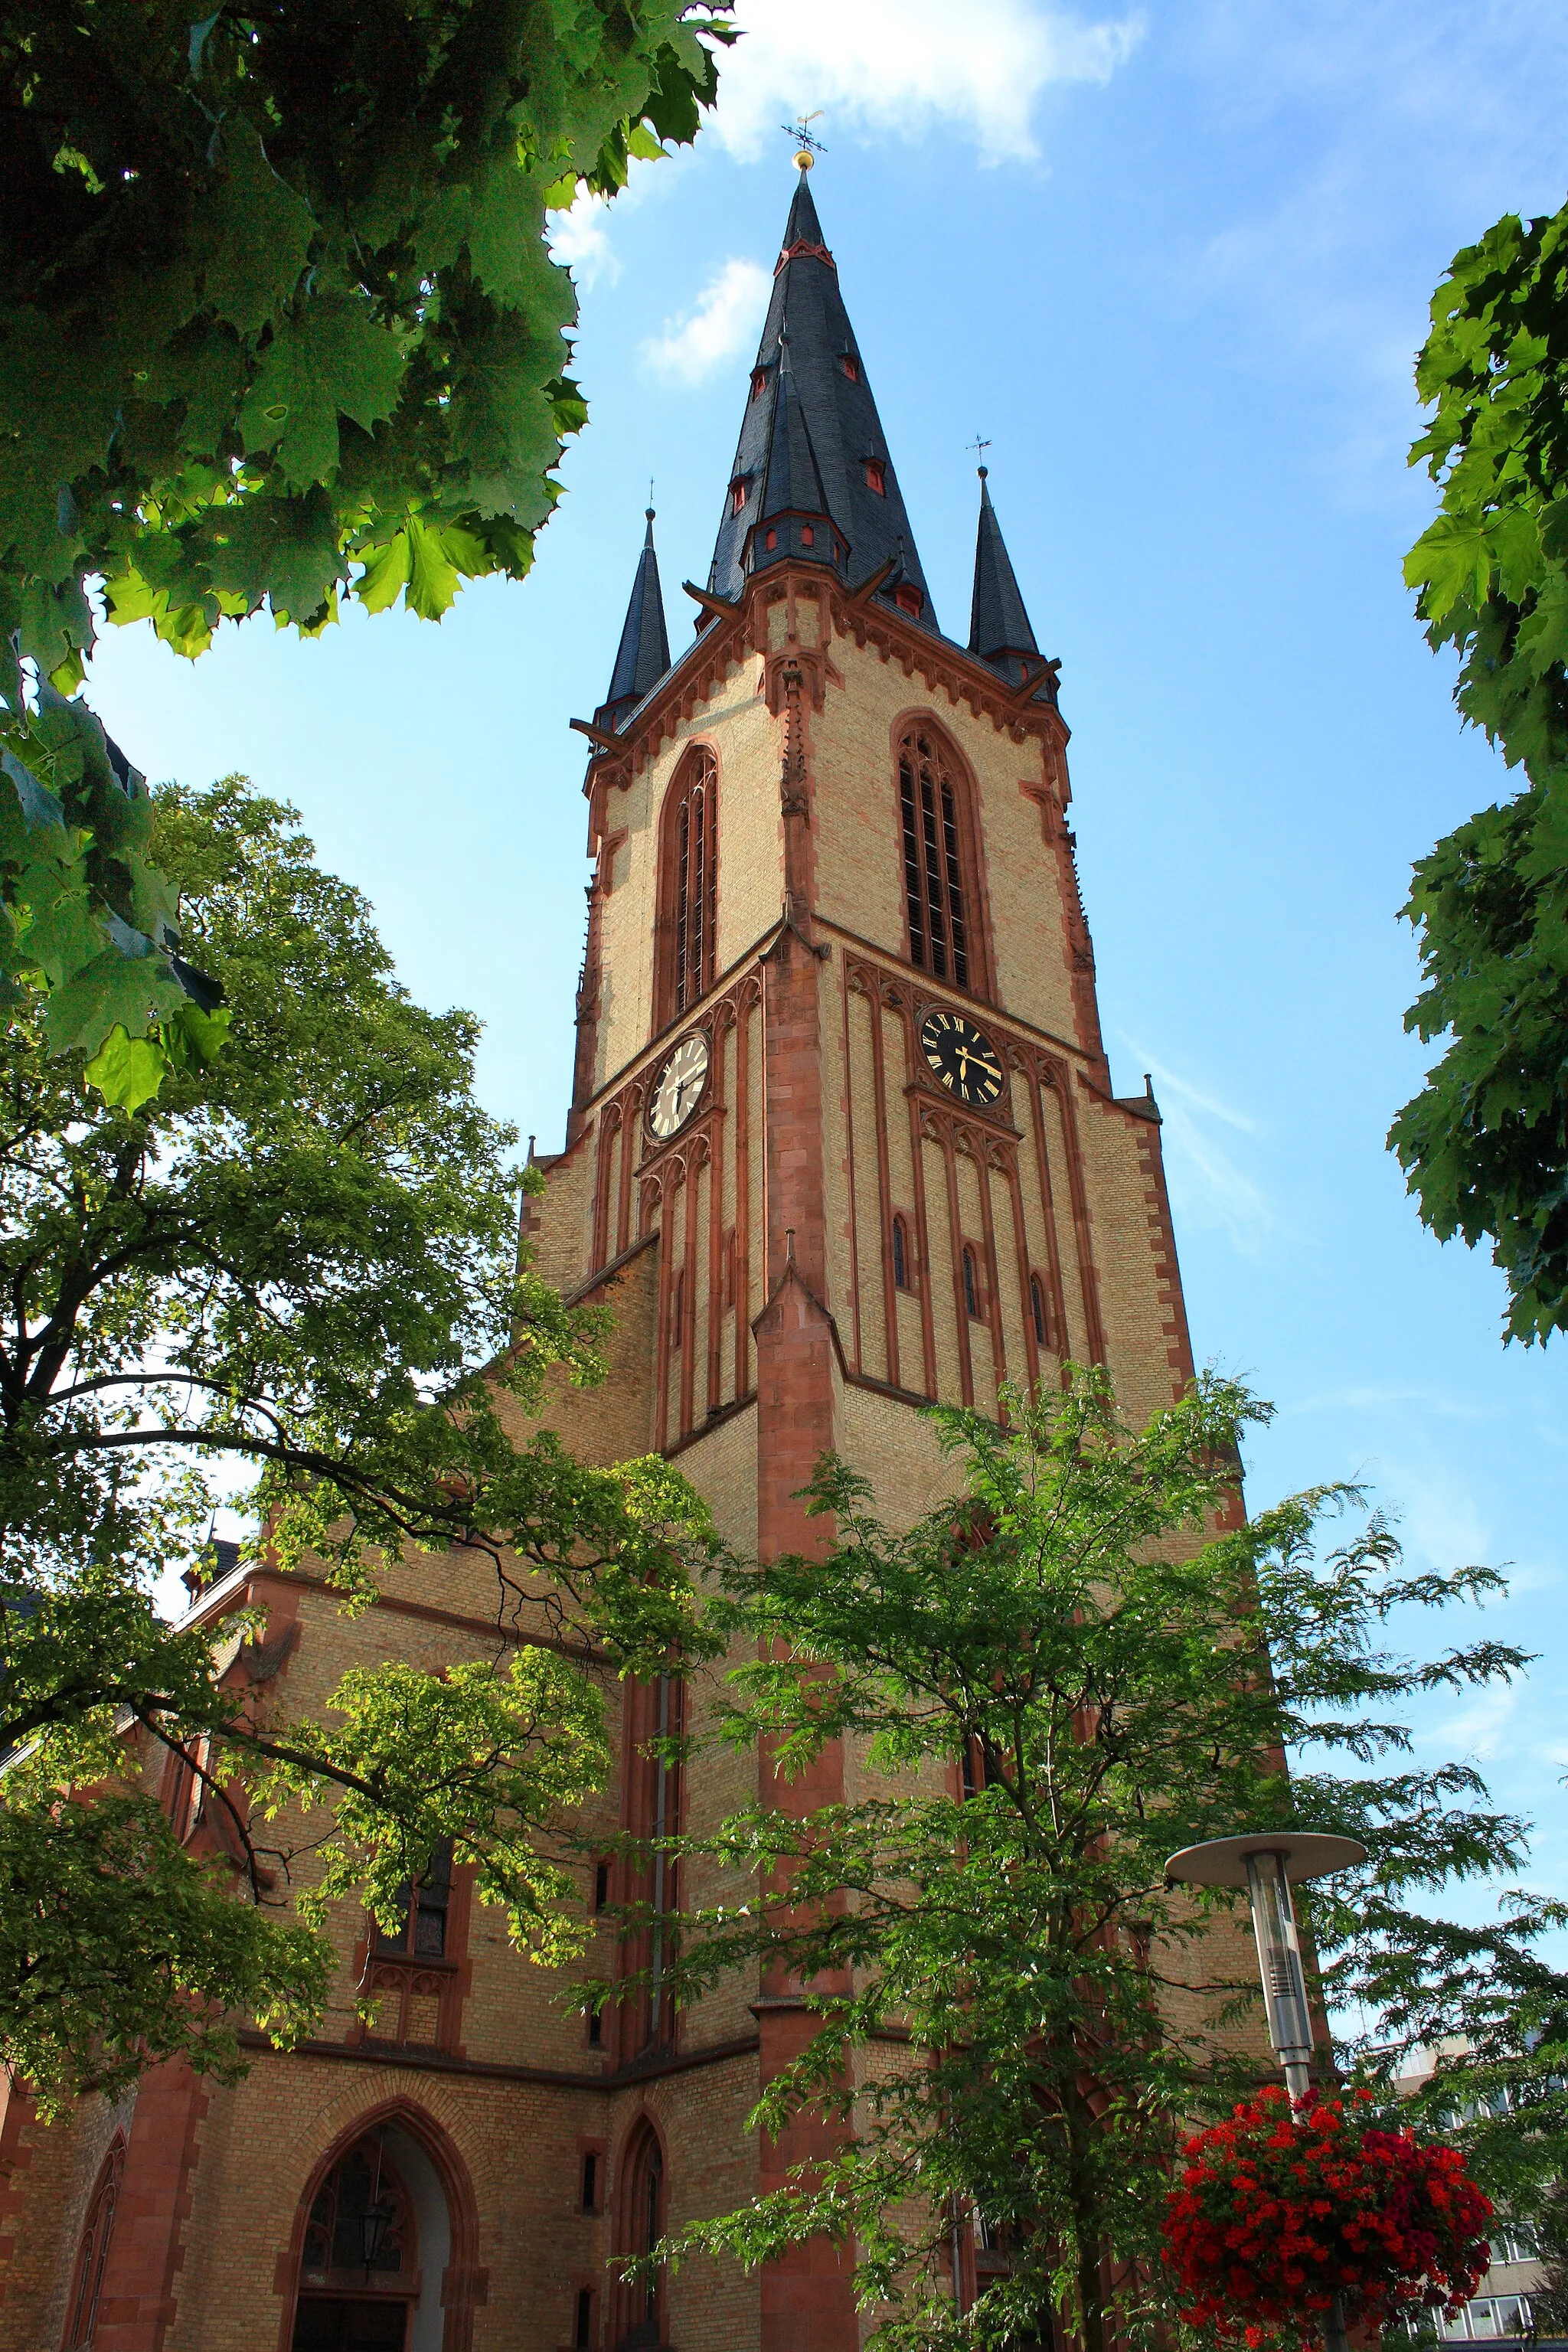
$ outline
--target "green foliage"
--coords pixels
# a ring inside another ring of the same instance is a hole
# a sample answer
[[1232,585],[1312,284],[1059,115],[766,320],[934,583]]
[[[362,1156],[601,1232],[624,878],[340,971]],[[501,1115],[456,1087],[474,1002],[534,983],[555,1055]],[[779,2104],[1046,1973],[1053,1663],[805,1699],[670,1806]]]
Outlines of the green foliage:
[[[118,2093],[146,2065],[178,2053],[223,2082],[243,2073],[234,2014],[251,2017],[286,2048],[320,2011],[327,1991],[329,1953],[310,1929],[234,1900],[231,1874],[217,1862],[194,1863],[176,1842],[162,1808],[144,1795],[100,1792],[87,1803],[64,1799],[46,1786],[7,1791],[0,1811],[0,1864],[7,1896],[0,1914],[0,1979],[7,1988],[5,2059],[17,2075],[41,2085],[44,2111],[52,2113],[65,2086]],[[68,2062],[68,2081],[62,2080],[62,2053],[81,2053]]]
[[[565,1879],[545,1853],[558,1815],[604,1774],[603,1677],[662,1665],[700,1642],[688,1568],[710,1545],[702,1507],[664,1461],[587,1469],[546,1433],[519,1434],[557,1381],[596,1381],[602,1315],[574,1314],[518,1260],[514,1138],[472,1096],[473,1020],[422,1012],[397,984],[361,897],[317,867],[290,813],[232,778],[205,793],[156,795],[156,857],[183,896],[191,950],[224,985],[235,1048],[171,1070],[154,1101],[114,1106],[47,1049],[52,996],[24,987],[0,1058],[0,1750],[23,1753],[0,1778],[0,1832],[14,1885],[38,1896],[9,1909],[0,1943],[0,2053],[50,2096],[123,2078],[151,2054],[184,2048],[198,2064],[230,2066],[234,2042],[203,2004],[249,2011],[287,2037],[320,2005],[321,1902],[359,1891],[382,1912],[447,1834],[527,1948],[553,1960],[573,1946]],[[353,1609],[372,1601],[387,1561],[460,1548],[495,1565],[496,1662],[427,1678],[398,1664],[351,1675],[319,1713],[297,1719],[235,1656],[244,1627],[171,1629],[153,1606],[154,1579],[198,1555],[214,1505],[239,1476],[280,1569],[310,1554]],[[205,1810],[225,1885],[157,1831],[135,1780],[172,1748],[205,1760]],[[62,1820],[81,1874],[102,1865],[93,1902],[43,1900]],[[102,1787],[113,1800],[100,1829],[77,1798]],[[95,2035],[81,2029],[106,1986]]]
[[[1422,1692],[1487,1685],[1521,1668],[1521,1654],[1483,1640],[1415,1664],[1383,1646],[1391,1617],[1484,1596],[1498,1584],[1487,1571],[1406,1575],[1388,1528],[1373,1519],[1319,1561],[1318,1528],[1360,1501],[1353,1489],[1320,1488],[1238,1526],[1238,1441],[1268,1410],[1212,1376],[1136,1433],[1121,1424],[1105,1375],[1080,1371],[1066,1395],[1009,1401],[1010,1427],[955,1410],[935,1415],[963,1471],[963,1494],[899,1535],[870,1515],[867,1486],[836,1460],[823,1464],[812,1497],[835,1531],[825,1559],[786,1559],[731,1582],[729,1629],[742,1647],[724,1736],[744,1746],[763,1737],[786,1780],[840,1737],[859,1746],[864,1796],[815,1811],[764,1801],[674,1848],[759,1890],[689,1912],[673,1976],[688,2000],[739,1965],[805,1991],[820,2030],[765,2092],[752,2120],[775,2132],[803,2108],[837,2119],[839,2152],[735,2212],[689,2227],[665,2253],[725,2252],[755,2265],[818,2230],[853,2250],[857,2294],[886,2349],[1049,2341],[1052,2316],[1094,2352],[1157,2325],[1159,2221],[1178,2130],[1223,2109],[1265,2068],[1252,1939],[1215,1921],[1237,1898],[1166,1886],[1165,1857],[1198,1839],[1301,1822],[1362,1837],[1369,1864],[1312,1913],[1325,1944],[1323,1990],[1339,2004],[1382,2000],[1377,2032],[1355,2054],[1368,2080],[1389,2082],[1415,2041],[1469,2019],[1473,1984],[1488,1969],[1520,1971],[1563,1907],[1515,1897],[1503,1920],[1462,1937],[1416,1907],[1447,1884],[1514,1867],[1523,1835],[1464,1767],[1414,1768],[1395,1707]],[[1008,2257],[960,2320],[946,2267],[952,2230],[981,2214]],[[1282,1758],[1305,1751],[1315,1767],[1287,1780]],[[872,2045],[908,2037],[905,2063]]]
[[1536,2229],[1542,2268],[1540,2284],[1531,2291],[1531,2316],[1535,2338],[1562,2335],[1568,2326],[1568,2181],[1558,2179],[1542,2201]]
[[1398,1114],[1390,1134],[1425,1220],[1441,1238],[1491,1239],[1510,1290],[1509,1337],[1542,1342],[1568,1318],[1568,208],[1528,224],[1509,215],[1458,257],[1432,304],[1433,330],[1417,361],[1417,387],[1435,413],[1412,453],[1442,486],[1441,512],[1405,560],[1432,646],[1454,646],[1461,660],[1455,701],[1527,780],[1515,798],[1478,814],[1417,863],[1406,914],[1420,934],[1425,986],[1405,1024],[1426,1040],[1452,1035],[1425,1089]]
[[156,1091],[167,1069],[211,1060],[225,1042],[228,1022],[211,985],[178,956],[177,896],[150,860],[154,814],[143,778],[120,753],[82,700],[68,700],[46,682],[38,688],[32,709],[0,714],[0,766],[11,788],[0,783],[0,1003],[7,1012],[23,1003],[23,982],[46,992],[41,1013],[45,1038],[57,1055],[86,1054],[86,1076],[110,1101],[132,1109]]
[[[166,938],[96,870],[109,856],[148,880],[126,835],[148,813],[56,757],[48,729],[23,703],[23,662],[68,693],[95,638],[87,583],[100,581],[114,622],[150,618],[165,643],[194,656],[223,620],[259,611],[310,635],[335,618],[342,593],[439,618],[464,581],[499,572],[520,579],[561,489],[552,469],[587,412],[566,372],[576,297],[545,242],[545,209],[623,185],[628,159],[691,140],[716,86],[712,49],[733,31],[687,0],[285,0],[200,21],[175,0],[0,0],[0,89],[8,132],[0,192],[0,742],[26,820],[0,791],[0,905],[71,1003],[57,1025],[95,1055],[116,1025],[133,1047],[100,1075],[136,1092],[181,1055],[185,1012],[162,959]],[[11,763],[35,773],[59,803],[43,823]],[[149,950],[105,935],[106,909],[153,940]],[[26,968],[1,935],[0,976]]]
[[564,373],[575,303],[570,276],[544,243],[545,208],[624,184],[627,156],[691,139],[716,88],[711,45],[731,32],[685,0],[458,0],[438,10],[407,0],[368,11],[345,0],[286,0],[241,15],[219,9],[198,28],[173,0],[8,0],[0,9],[0,75],[11,132],[0,222],[0,630],[50,675],[77,667],[92,634],[82,583],[101,576],[116,620],[145,614],[179,651],[199,651],[222,616],[260,606],[307,631],[323,625],[357,565],[384,602],[389,568],[410,581],[416,547],[432,542],[454,574],[427,606],[441,610],[461,578],[527,571],[533,534],[560,493],[549,472],[584,412]]

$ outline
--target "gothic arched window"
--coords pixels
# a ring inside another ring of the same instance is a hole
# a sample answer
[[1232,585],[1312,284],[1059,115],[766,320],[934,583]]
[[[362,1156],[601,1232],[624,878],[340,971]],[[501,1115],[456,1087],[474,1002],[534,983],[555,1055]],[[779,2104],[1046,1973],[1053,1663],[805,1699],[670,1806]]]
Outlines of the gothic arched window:
[[109,2251],[124,2160],[124,2141],[117,2134],[102,2166],[81,2235],[68,2308],[68,2324],[63,2341],[64,2352],[74,2352],[92,2345],[104,2269]]
[[377,2133],[355,2142],[327,2174],[312,2200],[304,2235],[292,2345],[293,2352],[393,2351],[406,2342],[409,2308],[419,2290],[417,2231],[412,2200]]
[[962,1254],[962,1276],[965,1311],[971,1318],[979,1318],[977,1270],[974,1252],[972,1246],[964,1244]]
[[1038,1274],[1031,1274],[1029,1283],[1030,1304],[1033,1323],[1037,1342],[1042,1347],[1047,1345],[1049,1326],[1046,1308],[1044,1289]]
[[710,750],[699,746],[687,757],[667,795],[661,819],[659,899],[659,950],[655,1025],[661,1028],[688,1010],[710,988],[715,975],[717,819],[716,763]]
[[984,993],[984,959],[977,929],[977,896],[963,776],[933,727],[913,727],[900,739],[898,755],[902,849],[909,953],[911,962],[972,993]]
[[[666,2187],[663,2147],[651,2124],[645,2124],[628,2150],[622,2168],[621,2223],[622,2252],[644,2256],[651,2252],[665,2232]],[[649,2352],[661,2342],[664,2330],[662,2277],[654,2273],[622,2289],[622,2326],[619,2333],[620,2352]]]
[[907,1223],[901,1214],[895,1214],[892,1222],[891,1239],[892,1269],[895,1286],[902,1291],[910,1288],[910,1249]]

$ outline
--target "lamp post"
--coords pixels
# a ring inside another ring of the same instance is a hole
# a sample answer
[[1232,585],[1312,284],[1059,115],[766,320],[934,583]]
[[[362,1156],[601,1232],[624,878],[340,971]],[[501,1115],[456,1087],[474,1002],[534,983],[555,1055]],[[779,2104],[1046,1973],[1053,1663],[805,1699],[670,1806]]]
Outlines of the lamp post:
[[[1313,2035],[1290,1886],[1364,1863],[1367,1850],[1354,1840],[1325,1832],[1282,1832],[1208,1841],[1180,1851],[1166,1863],[1166,1881],[1242,1889],[1248,1893],[1270,2042],[1280,2064],[1292,2103],[1309,2094]],[[1342,2301],[1336,2293],[1325,2323],[1326,2352],[1349,2352]]]

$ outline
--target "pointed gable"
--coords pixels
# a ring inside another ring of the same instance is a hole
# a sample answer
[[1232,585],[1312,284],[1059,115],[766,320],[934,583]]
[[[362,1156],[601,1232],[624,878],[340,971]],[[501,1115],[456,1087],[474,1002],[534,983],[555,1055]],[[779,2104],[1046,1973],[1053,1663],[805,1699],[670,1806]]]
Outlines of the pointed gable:
[[646,533],[616,656],[608,693],[597,714],[600,723],[616,723],[638,704],[671,665],[664,605],[653,537],[654,509],[646,510]]
[[789,361],[788,340],[781,342],[778,382],[774,397],[773,425],[760,494],[756,501],[760,521],[788,513],[827,518],[827,498],[813,445],[807,417]]
[[[814,559],[834,564],[855,587],[892,562],[886,589],[934,630],[936,624],[890,454],[804,171],[789,213],[709,578],[710,592],[733,598],[769,550],[753,536],[767,512],[824,513],[832,523],[831,543],[810,548]],[[815,471],[821,505],[806,508],[804,488]],[[789,473],[789,497],[781,493],[779,466]]]

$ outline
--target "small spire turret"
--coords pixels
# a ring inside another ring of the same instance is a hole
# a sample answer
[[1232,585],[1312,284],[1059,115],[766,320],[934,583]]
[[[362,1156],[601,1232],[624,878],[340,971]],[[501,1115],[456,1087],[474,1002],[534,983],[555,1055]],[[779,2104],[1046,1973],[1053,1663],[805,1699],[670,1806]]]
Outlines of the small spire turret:
[[646,509],[646,533],[606,698],[595,713],[595,723],[603,727],[616,727],[634,709],[671,666],[663,598],[653,537],[654,508]]
[[1026,667],[1039,660],[1039,652],[988,490],[988,468],[983,464],[977,468],[981,490],[968,651],[987,662],[1013,664],[1010,656]]

